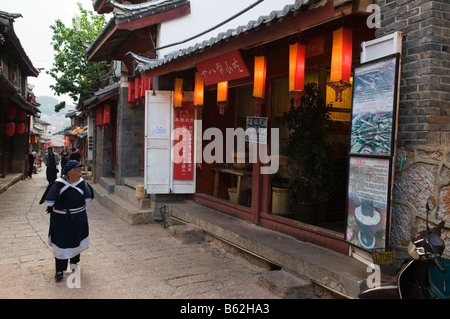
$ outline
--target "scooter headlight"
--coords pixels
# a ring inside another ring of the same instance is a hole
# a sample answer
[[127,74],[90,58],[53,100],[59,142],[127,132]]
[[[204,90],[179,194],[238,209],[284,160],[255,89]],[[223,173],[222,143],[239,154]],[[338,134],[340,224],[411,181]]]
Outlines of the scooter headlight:
[[420,258],[420,257],[416,250],[416,245],[414,245],[411,241],[408,246],[408,254],[415,260],[419,260]]

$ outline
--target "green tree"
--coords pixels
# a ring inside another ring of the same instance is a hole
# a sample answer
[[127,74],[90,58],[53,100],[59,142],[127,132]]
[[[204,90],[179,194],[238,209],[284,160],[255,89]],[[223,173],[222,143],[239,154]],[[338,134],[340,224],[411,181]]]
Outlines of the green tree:
[[[66,27],[60,19],[56,20],[54,24],[49,27],[53,30],[52,42],[51,43],[55,52],[53,67],[46,73],[56,80],[56,84],[50,86],[57,96],[68,94],[74,102],[91,96],[95,85],[98,81],[99,76],[103,73],[108,66],[106,62],[89,62],[86,55],[86,49],[103,29],[106,23],[105,17],[84,9],[80,3],[77,4],[81,14],[76,14],[72,19],[72,27]],[[55,106],[55,111],[58,112],[65,107],[65,101]]]

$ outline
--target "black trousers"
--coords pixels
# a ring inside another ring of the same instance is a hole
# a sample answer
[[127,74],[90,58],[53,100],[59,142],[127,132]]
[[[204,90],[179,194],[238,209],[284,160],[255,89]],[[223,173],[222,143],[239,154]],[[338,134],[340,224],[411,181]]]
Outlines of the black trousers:
[[[62,272],[66,270],[67,268],[69,259],[59,259],[55,258],[56,273],[57,272]],[[77,264],[80,260],[80,254],[70,259],[70,263],[73,264]]]

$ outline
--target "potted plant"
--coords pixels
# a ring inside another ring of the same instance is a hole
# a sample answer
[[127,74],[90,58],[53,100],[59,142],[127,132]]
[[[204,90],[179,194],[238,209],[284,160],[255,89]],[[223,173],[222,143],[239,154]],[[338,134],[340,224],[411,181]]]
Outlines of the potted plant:
[[317,224],[320,207],[321,203],[327,200],[333,188],[332,173],[333,172],[332,163],[325,137],[326,127],[330,119],[331,104],[327,105],[323,98],[320,97],[318,87],[316,83],[307,83],[304,88],[305,92],[301,99],[300,107],[294,108],[292,99],[290,111],[283,114],[283,121],[290,131],[286,147],[284,151],[287,166],[290,172],[290,176],[289,185],[292,190],[293,197],[292,208],[294,219],[313,224]]

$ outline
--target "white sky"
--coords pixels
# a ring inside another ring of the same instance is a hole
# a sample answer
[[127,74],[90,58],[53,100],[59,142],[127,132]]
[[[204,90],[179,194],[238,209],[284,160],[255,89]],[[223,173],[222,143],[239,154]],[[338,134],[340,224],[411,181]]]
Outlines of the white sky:
[[51,43],[52,31],[50,27],[57,19],[61,19],[66,26],[72,26],[71,21],[74,16],[79,13],[77,3],[80,2],[85,10],[94,11],[92,5],[92,0],[0,0],[0,11],[4,11],[10,13],[20,13],[23,17],[15,19],[14,26],[14,30],[20,41],[23,48],[33,64],[35,68],[45,68],[37,78],[32,77],[28,77],[28,83],[35,86],[33,90],[36,96],[53,96],[60,101],[65,100],[67,105],[74,105],[73,101],[68,97],[56,96],[49,86],[54,83],[53,79],[44,72],[52,67],[54,52]]

